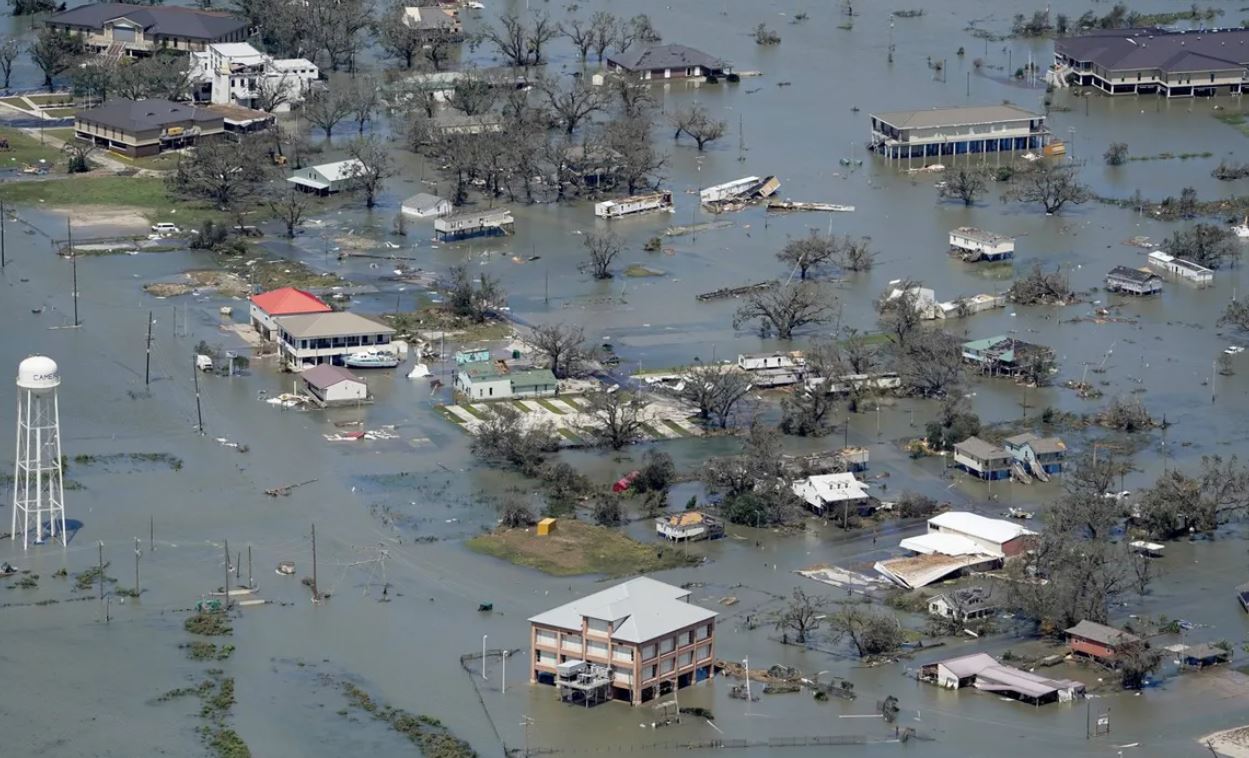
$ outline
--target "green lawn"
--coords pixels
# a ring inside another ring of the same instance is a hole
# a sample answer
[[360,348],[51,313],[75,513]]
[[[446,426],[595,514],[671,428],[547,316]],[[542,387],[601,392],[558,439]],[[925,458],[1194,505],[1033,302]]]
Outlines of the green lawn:
[[667,439],[667,435],[662,434],[658,429],[649,424],[642,424],[641,428],[646,434],[655,439]]
[[578,444],[582,442],[581,438],[568,428],[561,427],[556,430],[560,435],[572,442]]
[[58,108],[44,109],[42,112],[54,118],[72,118],[77,115],[78,109],[70,107]]
[[0,98],[0,102],[13,107],[28,111],[30,107],[21,97],[7,97],[5,98]]
[[485,413],[469,404],[463,403],[458,406],[471,415],[480,420],[486,420],[487,417]]
[[640,543],[617,531],[567,518],[560,518],[550,535],[538,536],[535,529],[503,529],[471,539],[467,542],[469,549],[523,566],[527,566],[554,576],[570,576],[588,574],[619,576],[663,570],[696,563],[696,559],[677,549]]
[[62,167],[63,157],[59,149],[46,145],[41,145],[39,139],[15,129],[0,127],[0,137],[7,138],[11,149],[6,152],[0,152],[0,166],[21,168],[24,163],[35,163],[40,160],[46,160],[58,169]]
[[[137,209],[153,220],[172,220],[199,223],[203,218],[220,215],[217,211],[200,203],[181,200],[169,194],[163,179],[151,177],[78,176],[44,181],[19,181],[0,184],[0,198],[7,202],[36,204],[41,202],[51,207],[80,205],[95,206],[111,206]],[[170,214],[171,210],[177,210],[178,214]]]
[[544,398],[536,398],[532,400],[545,409],[557,415],[566,415],[565,411],[556,406],[548,400]]
[[668,419],[664,419],[663,423],[676,434],[679,436],[685,436],[689,433],[684,429],[673,421]]
[[1227,113],[1225,112],[1214,116],[1219,120],[1226,124],[1232,126],[1247,136],[1249,136],[1249,124],[1243,114],[1237,113]]
[[[72,105],[74,101],[72,95],[66,94],[35,94],[26,97],[30,102],[41,105],[57,105],[61,104]],[[21,99],[19,98],[9,98],[12,99]]]

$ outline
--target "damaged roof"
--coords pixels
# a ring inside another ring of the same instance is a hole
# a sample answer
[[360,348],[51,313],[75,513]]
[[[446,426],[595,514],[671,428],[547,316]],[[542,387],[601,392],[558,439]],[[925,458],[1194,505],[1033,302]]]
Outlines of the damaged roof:
[[727,65],[724,61],[696,49],[681,44],[667,44],[636,49],[628,53],[608,55],[608,62],[630,71],[666,69],[682,69],[690,67],[700,67],[710,69],[722,69]]

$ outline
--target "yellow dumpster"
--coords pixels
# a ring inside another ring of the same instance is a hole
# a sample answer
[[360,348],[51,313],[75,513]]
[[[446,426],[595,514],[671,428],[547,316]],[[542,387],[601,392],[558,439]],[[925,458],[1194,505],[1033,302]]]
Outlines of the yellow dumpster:
[[540,520],[537,525],[537,536],[544,536],[548,535],[556,529],[556,518],[548,517]]

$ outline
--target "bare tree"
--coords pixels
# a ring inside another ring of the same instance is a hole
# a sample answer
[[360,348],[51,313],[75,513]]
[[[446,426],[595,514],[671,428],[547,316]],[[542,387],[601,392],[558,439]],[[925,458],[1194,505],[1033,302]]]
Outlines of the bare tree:
[[595,33],[593,21],[574,17],[558,25],[561,33],[568,38],[578,52],[582,63],[587,60],[590,50],[594,47]]
[[482,34],[483,39],[492,43],[496,49],[513,67],[529,67],[543,63],[542,51],[544,46],[560,33],[559,27],[544,13],[534,13],[528,23],[512,13],[505,13],[500,19],[498,28],[487,28]]
[[799,279],[807,280],[810,273],[827,263],[835,256],[834,242],[831,238],[820,235],[818,231],[812,229],[807,237],[791,238],[775,257],[799,273]]
[[1234,456],[1228,459],[1216,455],[1202,457],[1200,473],[1190,475],[1178,470],[1170,470],[1160,476],[1152,488],[1145,493],[1139,504],[1139,523],[1155,538],[1174,539],[1187,534],[1212,532],[1222,525],[1245,516],[1249,511],[1249,470]]
[[1122,142],[1115,142],[1110,144],[1103,157],[1107,165],[1113,166],[1117,166],[1121,165],[1127,161],[1129,149],[1127,144]]
[[3,89],[8,90],[14,65],[22,50],[22,44],[20,38],[15,36],[5,36],[0,44],[0,71],[3,75]]
[[366,125],[373,120],[374,115],[380,105],[380,97],[377,81],[369,77],[361,77],[354,80],[346,94],[351,106],[351,116],[357,125],[358,135],[363,135]]
[[447,63],[452,57],[456,41],[446,36],[436,36],[426,40],[421,49],[421,56],[430,66],[435,71],[442,71]]
[[271,194],[266,198],[266,204],[272,216],[284,225],[286,238],[294,238],[297,230],[303,223],[311,202],[307,194],[291,187]]
[[176,170],[166,179],[171,189],[181,194],[210,200],[220,208],[227,209],[241,205],[255,194],[261,181],[266,178],[266,162],[261,158],[257,143],[246,142],[235,144],[223,142],[211,142],[198,145],[195,151],[180,155]]
[[663,179],[660,173],[667,163],[668,156],[656,150],[650,136],[650,122],[640,116],[613,119],[608,123],[602,136],[603,145],[614,153],[615,181],[622,185],[629,194],[635,194],[643,188],[657,188]]
[[1228,304],[1217,322],[1218,326],[1231,326],[1242,331],[1249,331],[1249,300],[1232,300]]
[[1040,203],[1047,214],[1056,214],[1067,204],[1078,205],[1086,202],[1093,197],[1088,187],[1079,181],[1076,166],[1060,164],[1042,160],[1037,162],[1029,169],[1015,175],[1006,194],[1006,198],[1028,203]]
[[567,134],[572,134],[580,123],[593,113],[604,110],[606,103],[604,88],[589,85],[583,81],[584,77],[573,80],[567,88],[562,87],[554,80],[544,75],[535,80],[535,88],[545,96],[552,112],[557,117]]
[[299,89],[300,83],[283,72],[280,76],[272,77],[266,76],[259,79],[255,91],[254,107],[259,110],[271,113],[286,105],[290,105]]
[[679,391],[680,396],[697,408],[699,419],[705,424],[714,423],[722,429],[727,427],[737,407],[748,395],[752,386],[747,374],[733,366],[711,364],[694,366],[685,370],[681,376],[682,387]]
[[794,641],[799,644],[807,644],[808,636],[819,629],[825,617],[829,601],[827,597],[807,595],[802,589],[795,587],[785,607],[776,613],[773,621],[775,629],[783,634],[787,642],[790,632],[794,637]]
[[304,0],[300,7],[301,13],[306,19],[304,27],[309,40],[315,48],[325,52],[331,71],[338,71],[345,66],[355,71],[355,59],[360,47],[362,34],[372,26],[372,0]]
[[642,438],[646,421],[644,413],[648,405],[646,400],[635,390],[617,387],[610,391],[596,390],[583,394],[585,408],[583,414],[589,419],[586,423],[579,425],[578,430],[599,445],[618,450]]
[[541,469],[547,454],[558,449],[558,439],[550,422],[527,418],[517,410],[505,404],[493,404],[486,409],[484,418],[476,426],[471,446],[472,451],[475,456],[489,462],[510,467],[532,476]]
[[1045,272],[1039,264],[1035,264],[1028,274],[1012,283],[1007,295],[1014,302],[1027,305],[1040,304],[1070,303],[1076,298],[1067,277],[1060,268],[1052,272]]
[[562,379],[570,376],[576,372],[586,356],[584,328],[562,323],[554,323],[534,326],[527,340],[538,354],[546,359],[548,366],[556,378]]
[[903,280],[891,286],[875,303],[881,329],[895,347],[903,347],[913,333],[918,330],[924,317],[920,302],[922,283],[911,280]]
[[607,86],[620,104],[625,118],[637,118],[649,112],[655,106],[655,99],[649,86],[623,74],[612,74],[607,81]]
[[68,70],[84,55],[84,40],[82,36],[65,31],[58,31],[51,28],[46,28],[40,31],[27,50],[32,61],[44,74],[44,87],[53,87],[54,78]]
[[830,631],[838,639],[848,639],[859,657],[864,657],[889,653],[897,649],[904,640],[902,629],[896,618],[885,612],[873,610],[869,606],[859,603],[845,603],[840,605],[838,610],[828,616]]
[[585,265],[595,279],[607,279],[613,276],[610,266],[623,250],[623,242],[614,232],[605,232],[591,231],[583,236],[583,244],[589,259]]
[[702,106],[696,103],[688,107],[677,111],[671,116],[671,122],[674,128],[674,139],[678,139],[683,133],[695,141],[700,152],[704,150],[705,145],[720,138],[725,134],[728,125],[722,120],[713,120]]
[[976,200],[986,189],[990,179],[987,169],[971,167],[962,167],[951,171],[947,171],[939,188],[939,196],[944,199],[952,199],[961,201],[966,206],[972,206]]
[[[821,436],[831,431],[831,416],[836,404],[834,396],[818,383],[804,383],[797,384],[781,401],[782,416],[780,427],[784,433],[800,436]],[[809,375],[823,377],[825,384],[838,376],[841,362],[836,343],[831,341],[815,341],[806,352],[806,369]]]
[[735,330],[755,319],[759,320],[761,334],[774,334],[778,339],[787,340],[792,339],[794,331],[808,325],[826,323],[835,315],[837,303],[835,296],[814,282],[802,281],[772,288],[751,294],[736,312],[733,323]]
[[304,102],[302,110],[304,116],[309,122],[324,131],[326,143],[331,141],[334,127],[352,114],[354,107],[350,94],[338,86],[332,85],[326,87],[312,90]]
[[904,345],[895,347],[894,364],[904,389],[914,395],[922,397],[942,397],[957,392],[964,382],[964,368],[961,355],[962,340],[944,330],[917,330]]
[[604,60],[606,50],[613,44],[617,21],[614,15],[605,11],[596,11],[591,17],[590,21],[593,37],[592,46],[600,63]]
[[395,0],[386,10],[374,26],[373,32],[382,50],[388,55],[401,61],[404,69],[411,69],[425,41],[426,34],[406,21],[406,3],[402,0]]
[[98,148],[94,143],[76,139],[70,139],[63,144],[62,151],[67,157],[67,163],[68,173],[84,173],[90,170],[89,158]]
[[627,20],[622,19],[616,23],[615,28],[614,44],[621,53],[625,53],[635,44],[651,45],[659,42],[663,39],[655,29],[651,20],[646,14],[638,14]]
[[499,281],[483,272],[475,280],[464,266],[451,267],[447,288],[448,294],[447,303],[454,315],[468,319],[476,323],[482,323],[495,315],[500,307],[506,304],[506,295]]
[[875,264],[876,254],[871,248],[867,238],[854,238],[846,235],[840,238],[833,239],[833,254],[832,259],[843,271],[854,272],[863,272],[870,271]]
[[394,174],[393,160],[389,150],[377,137],[357,138],[348,147],[348,153],[354,161],[349,170],[349,178],[352,186],[365,194],[366,208],[371,209],[376,205],[377,197],[385,180]]

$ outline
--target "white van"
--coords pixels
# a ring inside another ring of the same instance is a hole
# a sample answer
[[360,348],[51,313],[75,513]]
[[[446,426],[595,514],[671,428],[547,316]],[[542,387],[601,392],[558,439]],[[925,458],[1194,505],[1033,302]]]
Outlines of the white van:
[[180,233],[180,229],[172,223],[168,222],[161,222],[152,225],[151,228],[152,232],[163,235],[171,235]]

